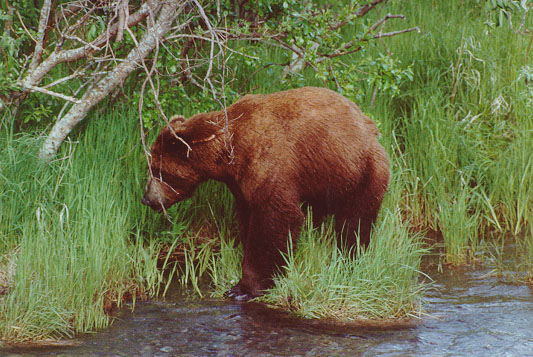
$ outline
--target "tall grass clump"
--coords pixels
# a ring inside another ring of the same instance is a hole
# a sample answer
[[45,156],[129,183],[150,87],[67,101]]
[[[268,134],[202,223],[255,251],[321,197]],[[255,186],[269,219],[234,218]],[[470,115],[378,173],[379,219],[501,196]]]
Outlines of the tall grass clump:
[[[201,298],[207,294],[214,296],[221,297],[225,291],[220,292],[227,284],[227,277],[232,276],[233,285],[239,280],[233,276],[240,273],[241,255],[233,242],[238,233],[236,221],[233,211],[233,198],[229,190],[221,184],[213,181],[209,181],[200,185],[195,195],[191,200],[180,202],[177,208],[169,209],[169,217],[173,223],[169,231],[152,231],[151,239],[161,243],[164,251],[170,254],[164,259],[163,266],[170,270],[163,294],[175,278],[183,288],[191,287]],[[207,283],[211,283],[214,290],[208,293],[205,288]],[[235,259],[231,263],[228,259]]]
[[[496,236],[503,237],[509,232],[517,235],[522,243],[527,244],[529,235],[519,232],[526,232],[532,218],[531,166],[528,154],[532,150],[533,140],[532,105],[527,95],[529,86],[523,77],[525,57],[529,38],[514,34],[506,23],[491,29],[484,23],[488,15],[481,5],[462,1],[440,2],[398,2],[391,4],[393,12],[404,13],[411,25],[421,26],[422,34],[398,37],[390,42],[389,51],[404,63],[413,65],[414,81],[402,83],[401,93],[395,100],[379,97],[373,110],[377,117],[384,117],[382,131],[385,138],[392,137],[391,148],[406,180],[399,203],[403,217],[410,219],[413,225],[422,229],[428,228],[437,231],[443,240],[445,260],[453,264],[464,264],[483,253],[483,240]],[[531,27],[533,23],[530,15],[525,26]]]
[[283,273],[276,278],[275,287],[260,299],[274,306],[283,308],[305,318],[335,319],[345,321],[376,319],[399,319],[419,316],[421,309],[421,297],[423,293],[423,286],[418,281],[420,260],[424,251],[417,236],[410,234],[398,213],[386,209],[379,224],[375,227],[370,245],[365,251],[359,251],[357,259],[339,251],[335,242],[335,236],[331,224],[325,224],[318,228],[314,228],[308,224],[300,238],[297,249],[290,244]]
[[133,297],[154,292],[161,279],[155,259],[157,248],[153,243],[145,246],[139,229],[151,225],[145,219],[146,213],[138,202],[142,193],[141,170],[142,159],[136,127],[116,111],[94,118],[79,141],[67,143],[57,160],[47,165],[37,160],[38,139],[27,135],[13,135],[8,129],[2,128],[0,178],[2,187],[0,229],[1,255],[17,254],[13,276],[0,300],[0,338],[10,342],[47,338],[57,338],[104,327],[112,321],[108,313],[114,305],[121,305],[126,296]]
[[214,256],[209,267],[209,275],[212,283],[211,294],[212,297],[221,297],[231,288],[239,282],[241,275],[241,264],[243,257],[242,245],[237,246],[236,248],[234,240],[225,238],[227,239],[222,239],[220,249],[216,256]]
[[523,124],[512,133],[512,140],[505,149],[493,163],[490,168],[491,174],[491,181],[490,183],[493,188],[490,193],[490,205],[498,212],[497,223],[503,229],[517,235],[526,230],[533,214],[533,182],[531,178],[533,177],[533,160],[530,154],[533,149],[533,115],[529,115],[529,119],[524,120]]

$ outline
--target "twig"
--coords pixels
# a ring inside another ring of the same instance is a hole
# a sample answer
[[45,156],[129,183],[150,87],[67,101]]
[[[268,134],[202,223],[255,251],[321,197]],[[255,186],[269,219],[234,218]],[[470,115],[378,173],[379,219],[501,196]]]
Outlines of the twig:
[[329,30],[334,31],[345,25],[351,21],[352,21],[354,17],[358,17],[358,12],[360,9],[357,11],[356,11],[351,15],[346,15],[346,17],[341,21],[339,21],[329,25]]
[[[68,27],[67,32],[68,33],[72,33],[77,30],[80,26],[84,25],[89,17],[90,17],[92,13],[98,9],[98,3],[91,8],[83,15],[78,19],[74,25]],[[81,6],[83,7],[81,8],[85,10],[85,6]]]
[[95,51],[99,51],[103,48],[98,46],[97,46],[92,43],[89,43],[77,36],[64,34],[63,37],[66,39],[71,40],[75,40],[81,43],[86,47],[90,48]]
[[385,23],[388,19],[395,18],[405,19],[405,16],[400,14],[396,15],[388,14],[382,18],[370,27],[367,33],[370,32],[374,31],[377,27]]
[[[199,39],[208,42],[214,42],[220,45],[220,41],[212,38],[199,35],[189,34],[178,34],[174,35],[165,37],[166,40],[170,40],[184,38]],[[250,55],[231,48],[224,45],[224,49],[229,52],[237,54],[241,56],[257,60],[261,59],[259,57]],[[244,38],[232,37],[232,39],[251,40],[250,38],[242,37]],[[256,40],[260,40],[260,38],[252,38]],[[174,56],[178,60],[184,60],[178,58]],[[216,31],[219,32],[218,28]]]
[[68,96],[45,89],[44,88],[31,85],[24,85],[24,89],[25,88],[31,91],[34,91],[60,98],[67,101],[78,104],[82,103],[82,101],[76,98]]
[[[144,58],[140,58],[140,62],[146,73],[147,77],[142,86],[139,105],[139,113],[141,116],[142,110],[142,100],[145,86],[147,82],[150,83],[151,88],[154,95],[154,99],[158,110],[168,124],[169,122],[167,118],[162,109],[160,102],[158,98],[158,91],[152,80],[152,75],[156,69],[157,62],[158,61],[154,60],[151,69],[148,69]],[[193,150],[188,143],[184,139],[180,137],[176,134],[171,126],[169,127],[173,135],[184,144],[188,148],[188,153]],[[125,27],[126,31],[128,32],[132,39],[137,49],[139,49],[139,44],[135,36],[129,27]],[[159,49],[159,44],[160,43],[156,42],[155,51],[155,57],[156,59]],[[181,25],[183,27],[187,26],[188,21]],[[142,115],[141,117],[141,127],[142,125]]]
[[[325,54],[321,56],[324,56],[318,59],[317,58],[317,63],[320,63],[328,59],[347,55],[359,51],[363,48],[362,46],[358,46],[358,47],[348,51],[341,52],[337,52],[330,54]],[[342,48],[350,47],[354,45],[353,41],[351,41],[350,44],[350,46],[345,46]]]
[[[289,45],[281,40],[277,37],[272,37],[275,41],[279,43],[283,48],[293,51],[293,59],[289,65],[290,69],[287,71],[292,71],[292,68],[302,65],[307,65],[317,72],[319,71],[317,67],[312,63],[304,60],[305,56],[305,52],[297,47]],[[314,43],[311,49],[316,49],[319,47],[318,43]],[[285,77],[288,72],[285,72],[284,75]]]
[[[327,59],[346,55],[357,52],[363,48],[362,46],[349,50],[352,46],[353,47],[357,42],[352,40],[347,43],[341,48],[338,49],[337,52],[329,54],[321,54],[322,57],[317,60],[318,64],[319,63]],[[382,18],[375,23],[370,27],[366,33],[367,34],[376,30],[379,26],[384,24],[387,20],[393,18],[399,18],[404,20],[405,16],[401,14],[394,15],[388,14]],[[372,38],[376,39],[389,36],[393,36],[404,32],[408,32],[416,30],[419,32],[419,28],[415,26],[415,28],[394,32],[384,34],[380,33]],[[365,42],[365,39],[360,40]]]
[[59,11],[57,11],[55,16],[54,19],[55,24],[57,24],[62,20],[66,20],[67,16],[71,17],[73,16],[83,8],[81,4],[75,2],[75,3],[64,4],[58,5],[62,7]]
[[335,75],[333,67],[331,62],[330,60],[329,65],[330,72],[333,78],[336,85],[337,91],[339,91],[341,90],[341,86],[339,84]]
[[[94,82],[92,82],[86,81],[88,82],[81,83],[77,90],[72,94],[75,96],[77,96],[81,90],[85,87],[90,84],[89,89],[93,84],[94,86]],[[57,116],[57,118],[62,118],[63,116],[63,114],[68,107],[70,102],[66,101],[65,102]]]
[[36,43],[38,43],[38,40],[35,39],[25,25],[19,12],[15,8],[15,11],[18,17],[21,24],[21,25],[28,36]]
[[74,73],[66,77],[61,78],[53,82],[41,87],[42,89],[46,89],[57,85],[61,83],[65,82],[71,79],[76,78],[80,76],[86,74],[82,71],[80,71],[76,70]]
[[389,32],[387,33],[383,33],[373,36],[373,39],[377,39],[385,37],[390,37],[405,33],[409,32],[416,31],[419,33],[420,33],[420,29],[417,25],[416,27],[414,27],[398,31]]
[[[210,33],[213,40],[211,42],[209,60],[208,65],[208,69],[204,78],[204,82],[205,80],[210,86],[215,100],[216,98],[216,91],[210,79],[211,74],[212,70],[214,55],[214,48],[215,42],[217,43],[221,52],[223,52],[223,48],[218,37],[205,13],[204,9],[197,0],[193,0],[193,1],[197,7],[200,14]],[[224,88],[221,89],[224,91]]]
[[365,5],[359,9],[356,13],[357,18],[358,17],[362,17],[381,3],[389,1],[387,0],[376,0],[369,4]]

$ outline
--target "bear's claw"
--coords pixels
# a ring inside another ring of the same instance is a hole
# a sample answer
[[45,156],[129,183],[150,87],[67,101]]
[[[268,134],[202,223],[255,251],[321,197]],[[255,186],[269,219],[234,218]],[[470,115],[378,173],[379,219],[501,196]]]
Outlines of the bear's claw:
[[238,285],[236,285],[224,293],[224,297],[230,298],[236,301],[245,302],[246,302],[256,297],[243,291],[243,289]]

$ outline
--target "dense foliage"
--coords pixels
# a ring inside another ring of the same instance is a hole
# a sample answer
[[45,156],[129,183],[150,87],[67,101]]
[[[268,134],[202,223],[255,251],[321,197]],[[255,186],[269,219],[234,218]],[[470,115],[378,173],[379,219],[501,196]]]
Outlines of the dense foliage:
[[[382,39],[416,29],[416,27],[399,31],[388,23],[405,16],[399,14],[370,17],[366,15],[388,1],[340,1],[317,3],[303,1],[264,1],[256,2],[228,0],[219,2],[206,1],[186,3],[175,21],[186,26],[167,35],[160,47],[145,63],[150,69],[141,67],[131,76],[122,92],[137,104],[143,98],[143,119],[145,126],[151,127],[164,112],[176,110],[175,97],[194,103],[194,110],[199,111],[226,104],[248,89],[246,85],[259,71],[271,70],[273,66],[288,66],[281,80],[286,81],[288,86],[301,86],[305,81],[301,69],[309,65],[320,84],[333,88],[353,99],[360,99],[362,92],[357,82],[365,81],[385,95],[398,95],[401,81],[412,78],[412,71],[391,56],[380,54],[374,57],[364,54],[358,63],[342,61],[346,55],[357,52],[363,53]],[[114,61],[124,57],[150,27],[142,22],[123,33],[123,39],[110,39],[107,46],[90,48],[91,54],[71,62],[59,64],[39,83],[31,84],[46,89],[54,88],[54,93],[35,92],[20,103],[20,91],[26,92],[27,88],[20,87],[35,68],[30,65],[37,58],[33,51],[39,30],[38,8],[29,2],[17,2],[7,6],[2,3],[1,24],[5,29],[0,40],[3,45],[3,60],[0,67],[0,97],[5,104],[12,104],[12,110],[20,109],[17,125],[41,123],[45,125],[64,112],[71,103],[65,103],[61,95],[77,98],[115,65]],[[107,1],[99,3],[59,1],[53,4],[43,41],[44,52],[43,59],[55,52],[78,48],[81,44],[96,43],[119,17],[121,2]],[[147,77],[153,77],[157,85],[149,95],[143,90]],[[128,1],[129,14],[139,9],[142,2]],[[264,56],[265,52],[278,52],[279,56],[274,61]]]

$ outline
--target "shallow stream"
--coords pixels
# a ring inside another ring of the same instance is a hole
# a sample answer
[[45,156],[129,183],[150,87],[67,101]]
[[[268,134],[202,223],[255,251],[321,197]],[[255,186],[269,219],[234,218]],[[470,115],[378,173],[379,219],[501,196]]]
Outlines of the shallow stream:
[[394,355],[399,356],[408,355],[443,356],[448,355],[489,356],[533,356],[533,291],[532,287],[506,284],[489,274],[487,270],[449,270],[444,273],[431,273],[435,283],[427,295],[424,307],[427,315],[416,324],[408,326],[390,326],[372,327],[337,326],[293,318],[284,313],[277,312],[258,304],[241,304],[226,300],[193,300],[175,296],[164,301],[156,301],[137,303],[134,312],[122,311],[110,329],[80,337],[67,346],[15,348],[0,350],[0,355],[109,356],[173,356],[180,355],[203,356],[272,356]]

